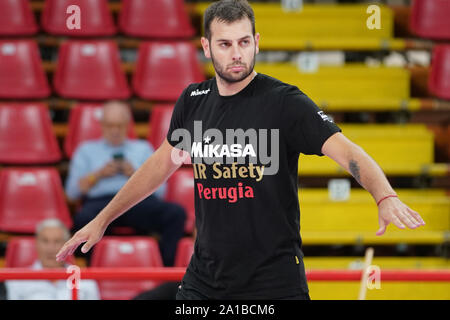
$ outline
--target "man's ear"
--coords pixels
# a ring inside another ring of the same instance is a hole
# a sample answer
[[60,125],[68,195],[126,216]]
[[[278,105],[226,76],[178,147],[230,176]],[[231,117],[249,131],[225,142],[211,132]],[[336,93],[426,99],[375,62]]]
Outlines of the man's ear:
[[254,38],[255,40],[255,54],[258,54],[259,52],[259,46],[260,34],[258,33],[256,33]]
[[207,38],[203,37],[201,37],[201,42],[205,57],[207,58],[211,58],[210,53],[210,47],[209,40]]

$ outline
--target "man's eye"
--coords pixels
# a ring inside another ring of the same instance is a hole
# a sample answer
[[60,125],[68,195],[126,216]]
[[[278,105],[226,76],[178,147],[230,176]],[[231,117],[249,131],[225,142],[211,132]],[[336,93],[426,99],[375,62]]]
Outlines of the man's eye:
[[250,42],[247,40],[243,40],[241,43],[245,45],[246,45]]
[[221,43],[220,46],[222,47],[226,47],[229,45],[226,43]]

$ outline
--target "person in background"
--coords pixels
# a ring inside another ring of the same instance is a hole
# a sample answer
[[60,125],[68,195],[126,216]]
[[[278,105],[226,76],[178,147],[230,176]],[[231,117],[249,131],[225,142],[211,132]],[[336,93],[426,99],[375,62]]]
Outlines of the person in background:
[[[127,130],[132,116],[128,106],[124,103],[119,101],[106,102],[103,108],[101,123],[103,136],[99,139],[84,142],[76,149],[70,164],[69,172],[65,187],[68,198],[73,201],[82,200],[81,208],[74,218],[74,232],[80,229],[92,220],[111,200],[133,174],[154,151],[151,145],[146,141],[137,139],[133,140],[127,138]],[[112,224],[112,227],[130,227],[140,234],[156,233],[161,236],[159,243],[164,265],[169,266],[173,265],[177,242],[184,234],[184,226],[186,215],[184,208],[174,203],[162,201],[165,193],[166,186],[164,182],[157,191],[129,210]]]
[[[62,268],[66,268],[70,266],[67,262],[61,261],[59,262],[54,259],[55,255],[70,237],[69,231],[63,223],[57,219],[46,219],[39,223],[36,228],[36,246],[38,259],[29,267],[34,270]],[[8,300],[70,300],[72,297],[72,291],[67,280],[57,280],[53,281],[47,280],[5,280],[6,296]],[[100,300],[99,290],[96,282],[92,280],[80,280],[80,285],[78,295],[79,300]]]

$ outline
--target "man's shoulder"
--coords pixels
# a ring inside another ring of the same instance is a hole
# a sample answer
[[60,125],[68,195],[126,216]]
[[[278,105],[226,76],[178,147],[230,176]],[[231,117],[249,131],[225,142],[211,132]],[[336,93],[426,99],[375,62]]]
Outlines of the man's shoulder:
[[295,94],[303,95],[304,94],[298,87],[280,80],[271,76],[265,74],[259,73],[259,77],[261,85],[261,90],[268,93],[280,95]]

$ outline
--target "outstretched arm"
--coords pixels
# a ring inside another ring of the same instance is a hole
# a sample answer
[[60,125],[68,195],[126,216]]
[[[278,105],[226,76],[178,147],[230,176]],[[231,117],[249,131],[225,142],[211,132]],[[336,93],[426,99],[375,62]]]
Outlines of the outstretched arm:
[[[396,193],[390,184],[381,168],[362,148],[351,141],[341,133],[336,133],[326,140],[322,147],[322,153],[335,161],[355,178],[359,184],[367,190],[372,196],[376,203],[388,195],[396,195]],[[381,201],[378,207],[379,212],[379,222],[380,228],[375,235],[383,235],[389,223],[392,223],[401,229],[405,229],[405,225],[413,229],[425,224],[420,215],[405,204],[397,197],[390,197]]]
[[165,140],[161,146],[157,149],[129,179],[104,209],[102,209],[98,215],[84,227],[74,234],[72,238],[65,243],[58,253],[56,257],[58,261],[64,260],[67,256],[72,254],[80,244],[87,242],[82,248],[82,252],[86,253],[100,240],[109,224],[129,209],[156,191],[161,184],[178,168],[180,167],[181,163],[175,163],[172,159],[172,152],[178,153],[182,151],[175,149]]

